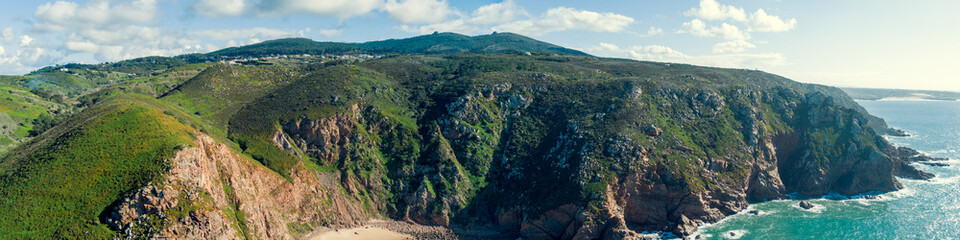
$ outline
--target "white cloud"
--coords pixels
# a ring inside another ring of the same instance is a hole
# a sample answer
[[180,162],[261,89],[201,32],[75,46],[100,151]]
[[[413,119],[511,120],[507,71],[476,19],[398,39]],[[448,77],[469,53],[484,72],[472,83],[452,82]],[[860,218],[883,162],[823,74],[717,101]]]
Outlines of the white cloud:
[[690,33],[696,36],[703,37],[708,37],[729,40],[741,40],[750,39],[749,35],[739,29],[737,26],[726,23],[722,23],[719,27],[716,26],[708,28],[705,22],[699,19],[695,19],[688,22],[683,23],[682,28],[682,32]]
[[[486,33],[493,31],[513,32],[530,35],[540,35],[552,32],[571,30],[582,30],[598,32],[620,32],[625,30],[627,26],[635,22],[633,18],[613,13],[603,13],[560,7],[550,9],[539,16],[532,16],[524,9],[512,0],[506,0],[499,3],[488,4],[480,7],[467,16],[454,11],[460,18],[426,24],[406,24],[414,21],[399,19],[392,15],[398,22],[405,23],[397,28],[405,31],[423,34],[428,34],[434,32],[455,32],[467,34]],[[651,29],[652,32],[658,30],[662,33],[662,29]],[[443,11],[438,11],[442,13],[435,15],[442,16]]]
[[39,6],[35,12],[35,17],[42,22],[52,22],[50,28],[64,28],[54,24],[56,23],[68,23],[76,17],[79,5],[73,2],[56,1],[58,2],[48,3]]
[[89,29],[76,31],[68,34],[67,40],[63,45],[64,50],[71,52],[92,53],[98,61],[114,61],[149,56],[169,56],[196,52],[210,49],[199,48],[200,41],[191,37],[185,31],[133,25],[114,29]]
[[100,46],[94,43],[87,41],[83,42],[69,41],[65,43],[66,50],[67,49],[71,51],[96,53],[100,51]]
[[634,59],[641,60],[664,61],[681,62],[688,58],[687,55],[668,47],[660,45],[649,45],[645,46],[634,46],[627,49],[627,55]]
[[781,32],[788,31],[796,27],[797,21],[795,18],[790,19],[786,21],[777,16],[769,15],[762,9],[758,9],[751,17],[753,26],[752,25],[751,30],[761,32]]
[[699,8],[693,8],[685,12],[685,15],[708,20],[724,20],[731,19],[737,21],[747,21],[747,16],[745,12],[742,8],[739,8],[728,5],[723,5],[714,0],[701,0],[699,4]]
[[134,0],[129,2],[122,2],[111,5],[112,1],[92,1],[87,4],[82,6],[74,2],[60,1],[40,5],[34,13],[36,20],[34,27],[40,30],[53,31],[62,31],[71,28],[88,28],[147,23],[153,20],[157,13],[156,4],[156,0]]
[[87,29],[74,32],[71,36],[75,39],[85,39],[98,44],[111,45],[118,45],[137,44],[149,42],[165,37],[164,34],[163,29],[152,27],[134,25],[112,29]]
[[735,41],[722,42],[714,45],[713,50],[714,53],[737,53],[742,52],[748,49],[756,48],[755,44],[748,42],[744,40],[733,40]]
[[20,38],[20,46],[23,47],[29,46],[34,40],[33,38],[27,35],[22,35]]
[[497,31],[502,31],[515,32],[533,35],[540,35],[552,32],[570,30],[584,30],[598,32],[618,32],[622,31],[629,25],[635,21],[634,19],[626,16],[613,13],[601,13],[583,10],[579,10],[563,7],[550,9],[537,19],[524,20],[507,23],[492,28]]
[[47,63],[56,61],[62,58],[63,54],[57,51],[52,50],[44,48],[36,47],[28,47],[19,49],[14,57],[13,57],[17,63],[17,65],[24,66],[36,66]]
[[617,52],[622,51],[620,47],[614,44],[607,43],[601,42],[597,46],[586,49],[591,52]]
[[647,33],[648,36],[652,36],[661,34],[663,33],[663,29],[661,28],[654,27],[650,27]]
[[511,0],[507,0],[502,2],[485,5],[478,8],[469,16],[464,16],[458,13],[459,18],[441,22],[421,25],[400,25],[399,29],[409,32],[424,34],[428,34],[436,31],[443,32],[455,32],[468,34],[494,31],[490,25],[508,23],[520,17],[530,17],[529,13]]
[[[188,31],[156,26],[155,18],[158,13],[155,0],[91,0],[84,3],[61,1],[42,4],[36,8],[33,29],[39,36],[15,36],[12,29],[0,32],[0,36],[4,41],[18,37],[22,46],[13,55],[10,51],[0,61],[7,63],[0,68],[4,72],[23,72],[44,66],[59,63],[66,57],[71,61],[82,59],[98,61],[115,61],[148,56],[169,56],[215,50],[219,47],[205,41],[235,40],[246,43],[254,43],[264,39],[298,36],[303,36],[310,32],[309,28],[289,31],[265,28],[255,28],[232,30]],[[215,13],[222,15],[245,14],[238,7]],[[330,35],[339,34],[339,30],[324,30],[319,34]],[[234,1],[235,5],[250,3],[241,1]],[[196,11],[204,2],[193,6]],[[231,1],[225,1],[220,4],[227,4]]]
[[244,38],[258,38],[269,39],[285,37],[301,37],[310,31],[309,27],[298,31],[256,27],[258,28],[234,29],[204,30],[194,31],[191,35],[210,38],[216,40],[232,40]]
[[419,26],[415,26],[403,25],[399,28],[404,31],[422,34],[428,34],[434,32],[447,32],[470,33],[478,31],[479,27],[475,25],[469,24],[463,19],[457,19],[444,22]]
[[708,66],[735,68],[754,68],[786,65],[786,61],[783,55],[779,53],[749,54],[724,54],[702,55],[689,55],[666,46],[660,45],[647,45],[633,46],[624,48],[613,44],[605,43],[601,43],[598,45],[587,50],[599,55],[614,56],[621,56],[639,60],[665,62],[683,63]]
[[691,58],[691,63],[710,66],[734,68],[756,68],[776,66],[782,66],[786,64],[786,58],[780,53],[772,53],[750,54],[741,53],[739,54],[730,54],[712,55],[698,56]]
[[338,36],[342,34],[344,30],[340,29],[321,29],[316,32],[319,33],[321,35],[330,37],[331,36]]
[[16,36],[14,32],[12,27],[7,27],[0,33],[0,37],[4,43],[9,44],[13,43],[16,39]]
[[382,0],[277,0],[273,1],[261,1],[255,7],[257,15],[267,17],[275,17],[301,13],[325,17],[334,17],[343,19],[368,13],[381,7],[385,4]]
[[445,0],[400,0],[400,3],[395,0],[388,0],[386,4],[383,8],[388,14],[390,18],[402,24],[419,24],[440,22],[446,19],[450,15],[455,14],[455,12],[448,4]]
[[473,12],[473,16],[470,20],[471,23],[478,24],[500,24],[509,22],[521,17],[528,17],[529,13],[524,9],[516,4],[513,0],[506,0],[500,3],[496,3],[482,6]]
[[200,0],[193,6],[193,10],[197,13],[205,16],[212,17],[235,16],[241,15],[246,11],[247,5],[245,0]]
[[39,67],[45,66],[58,61],[62,58],[63,54],[61,52],[44,48],[36,47],[22,47],[17,50],[8,52],[0,46],[0,72],[7,74],[22,74],[34,70]]

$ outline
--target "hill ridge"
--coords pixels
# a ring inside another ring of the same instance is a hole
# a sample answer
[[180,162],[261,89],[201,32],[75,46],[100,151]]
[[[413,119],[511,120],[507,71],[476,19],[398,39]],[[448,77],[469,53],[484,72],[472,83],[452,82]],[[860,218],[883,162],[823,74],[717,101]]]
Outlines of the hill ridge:
[[[334,54],[357,53],[379,54],[400,53],[451,53],[466,52],[489,53],[525,52],[554,54],[569,54],[587,56],[591,56],[583,52],[544,42],[518,34],[510,33],[496,33],[485,35],[470,36],[454,33],[445,32],[416,36],[408,38],[389,39],[356,43],[351,43],[320,41],[300,37],[275,39],[244,46],[227,48],[205,54],[204,57],[279,54]],[[277,45],[294,45],[295,49],[281,48]]]

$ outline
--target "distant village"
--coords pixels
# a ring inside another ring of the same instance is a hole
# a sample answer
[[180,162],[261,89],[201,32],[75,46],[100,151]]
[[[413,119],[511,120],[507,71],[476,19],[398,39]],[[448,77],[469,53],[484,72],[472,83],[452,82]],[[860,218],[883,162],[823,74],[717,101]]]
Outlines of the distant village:
[[359,59],[377,59],[382,57],[381,55],[361,54],[347,54],[341,55],[329,54],[325,54],[318,56],[313,56],[310,54],[295,54],[293,55],[280,54],[270,55],[258,57],[221,57],[220,62],[232,65],[243,65],[263,61],[285,59],[301,59],[308,64],[310,59],[315,59],[319,57],[322,60],[336,60]]

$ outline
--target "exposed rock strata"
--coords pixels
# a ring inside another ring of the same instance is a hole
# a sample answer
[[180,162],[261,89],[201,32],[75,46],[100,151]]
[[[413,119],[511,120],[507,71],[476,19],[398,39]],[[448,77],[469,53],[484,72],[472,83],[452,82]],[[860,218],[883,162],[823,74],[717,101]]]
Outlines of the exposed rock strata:
[[241,239],[245,236],[261,239],[290,239],[308,232],[295,232],[291,225],[319,226],[328,224],[347,225],[357,225],[376,214],[362,207],[359,202],[341,194],[336,174],[319,174],[304,170],[298,171],[288,180],[245,157],[236,154],[226,146],[215,141],[210,137],[200,134],[195,142],[199,146],[182,149],[169,163],[171,168],[165,178],[141,189],[116,204],[114,208],[106,213],[107,222],[131,239],[149,235],[156,238],[205,239]]
[[[663,231],[685,236],[695,232],[701,224],[715,222],[746,207],[750,201],[781,198],[792,192],[813,196],[834,192],[849,194],[900,189],[894,176],[930,178],[907,163],[929,160],[918,153],[891,146],[867,125],[867,119],[818,93],[802,93],[788,89],[704,91],[623,84],[619,92],[627,102],[604,103],[605,111],[582,113],[583,117],[560,114],[566,109],[536,100],[550,90],[517,87],[505,84],[472,89],[446,102],[428,119],[419,119],[420,129],[411,129],[385,116],[383,110],[361,103],[350,105],[342,111],[320,119],[283,120],[272,138],[278,147],[325,170],[299,165],[288,180],[202,135],[197,142],[200,147],[183,149],[171,163],[172,168],[165,181],[147,187],[119,203],[110,216],[112,226],[132,236],[141,235],[211,238],[296,238],[318,226],[356,225],[371,217],[387,217],[416,224],[446,227],[480,226],[527,239],[642,239],[642,231]],[[192,204],[187,217],[170,217],[168,213],[185,202]],[[138,228],[157,221],[163,231],[145,232]],[[669,119],[646,116],[663,112]],[[634,111],[622,105],[639,106]],[[463,231],[452,235],[467,236]]]
[[[373,192],[392,192],[399,195],[388,209],[396,208],[391,217],[428,225],[450,226],[457,219],[475,224],[492,224],[502,231],[533,239],[583,239],[640,237],[635,233],[647,230],[672,232],[682,236],[693,233],[699,225],[717,221],[746,207],[749,201],[781,198],[792,191],[815,197],[833,191],[846,194],[899,189],[900,185],[893,176],[929,178],[928,174],[916,170],[907,163],[913,156],[909,151],[896,149],[874,133],[862,116],[835,103],[833,99],[815,92],[805,94],[782,88],[766,92],[742,90],[723,92],[702,92],[686,89],[654,88],[645,92],[635,85],[622,92],[641,106],[652,105],[673,110],[679,124],[694,124],[703,119],[733,117],[742,139],[722,140],[735,151],[721,155],[701,155],[704,148],[721,148],[710,142],[663,142],[664,139],[676,139],[663,123],[636,122],[632,125],[640,135],[617,134],[597,141],[598,128],[574,119],[553,119],[566,126],[557,128],[557,134],[541,143],[544,148],[536,163],[519,162],[508,144],[519,134],[511,123],[534,111],[553,111],[507,84],[467,93],[446,104],[444,112],[436,116],[436,124],[420,130],[420,139],[424,144],[417,159],[412,159],[412,169],[378,180],[392,183],[377,187],[359,185]],[[388,135],[399,127],[376,117],[379,111],[355,104],[344,112],[324,119],[283,122],[283,128],[300,149],[321,161],[384,161],[378,158],[366,159],[352,155],[359,145],[382,151],[389,147],[366,136]],[[482,207],[466,205],[472,197],[476,201],[493,195],[476,195],[475,183],[467,175],[485,175],[489,183],[502,189],[493,190],[498,202],[483,203]],[[698,167],[690,168],[662,162],[671,155],[680,155]],[[590,121],[602,121],[618,113],[614,104],[605,112],[590,114]],[[602,183],[608,192],[590,192],[587,187]],[[528,195],[552,196],[550,201],[530,201]],[[564,198],[556,195],[571,189],[580,196]],[[477,155],[484,148],[496,149],[493,155]],[[436,190],[442,181],[453,189]],[[653,95],[654,100],[640,99],[644,93]],[[599,171],[614,171],[615,176],[603,175]],[[654,144],[639,144],[638,137]]]

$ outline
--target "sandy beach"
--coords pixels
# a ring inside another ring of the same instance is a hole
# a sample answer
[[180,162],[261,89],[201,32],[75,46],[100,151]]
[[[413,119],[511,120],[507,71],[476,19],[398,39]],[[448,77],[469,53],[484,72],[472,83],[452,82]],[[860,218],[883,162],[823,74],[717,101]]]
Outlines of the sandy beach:
[[413,236],[392,231],[385,228],[373,227],[360,227],[356,228],[332,230],[315,235],[309,238],[311,240],[411,240],[415,238]]

